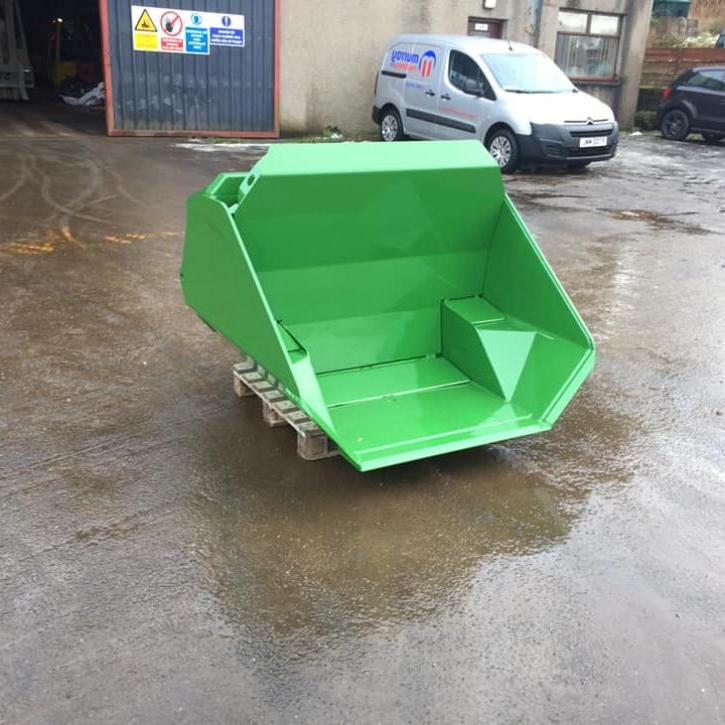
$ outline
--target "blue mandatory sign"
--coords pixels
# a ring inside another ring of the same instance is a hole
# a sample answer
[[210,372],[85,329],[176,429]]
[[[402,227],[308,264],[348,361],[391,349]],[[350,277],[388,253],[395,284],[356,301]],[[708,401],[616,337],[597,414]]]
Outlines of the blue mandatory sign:
[[202,18],[198,13],[194,13],[191,17],[192,23],[197,26],[202,24]]
[[231,25],[232,21],[230,17],[228,15],[224,15],[226,16],[223,16],[221,21],[223,26],[227,28]]
[[[244,47],[244,30],[242,29],[211,27],[210,34],[211,44],[215,45],[237,47]],[[225,22],[223,17],[222,22]]]
[[202,28],[191,28],[187,27],[185,31],[185,37],[186,53],[209,55],[209,33],[208,29]]

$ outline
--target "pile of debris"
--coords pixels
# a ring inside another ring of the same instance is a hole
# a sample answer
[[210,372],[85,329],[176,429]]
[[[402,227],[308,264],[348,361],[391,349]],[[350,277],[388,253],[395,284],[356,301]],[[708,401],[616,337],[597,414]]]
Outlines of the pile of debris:
[[[61,92],[59,96],[64,103],[75,106],[103,106],[105,103],[105,89],[104,82],[99,82],[96,86],[88,90],[81,86],[75,86],[72,92],[65,94]],[[61,91],[65,90],[62,86]]]

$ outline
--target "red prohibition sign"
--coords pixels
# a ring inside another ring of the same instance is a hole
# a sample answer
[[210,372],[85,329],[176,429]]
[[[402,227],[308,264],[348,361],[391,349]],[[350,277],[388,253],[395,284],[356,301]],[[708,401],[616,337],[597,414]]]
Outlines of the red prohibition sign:
[[183,23],[178,13],[171,11],[167,11],[161,16],[160,23],[165,34],[172,36],[177,36],[181,31],[183,27]]

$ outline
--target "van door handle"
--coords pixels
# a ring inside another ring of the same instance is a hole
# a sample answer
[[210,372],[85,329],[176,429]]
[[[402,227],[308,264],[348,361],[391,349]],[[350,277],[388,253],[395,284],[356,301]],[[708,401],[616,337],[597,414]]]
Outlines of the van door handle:
[[435,92],[429,89],[425,91],[425,95],[430,96],[434,96],[436,95]]
[[443,100],[451,100],[451,98],[449,94],[445,93],[440,96],[440,98]]

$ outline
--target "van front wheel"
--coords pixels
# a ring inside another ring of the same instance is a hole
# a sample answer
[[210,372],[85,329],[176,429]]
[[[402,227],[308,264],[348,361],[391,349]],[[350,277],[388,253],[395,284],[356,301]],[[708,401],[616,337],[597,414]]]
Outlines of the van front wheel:
[[505,128],[501,128],[496,130],[488,137],[486,146],[492,156],[499,166],[503,173],[511,173],[516,169],[519,159],[519,151],[517,142],[512,132]]
[[383,141],[389,142],[401,140],[404,136],[402,124],[399,114],[394,108],[388,108],[383,111],[380,121],[380,136]]

